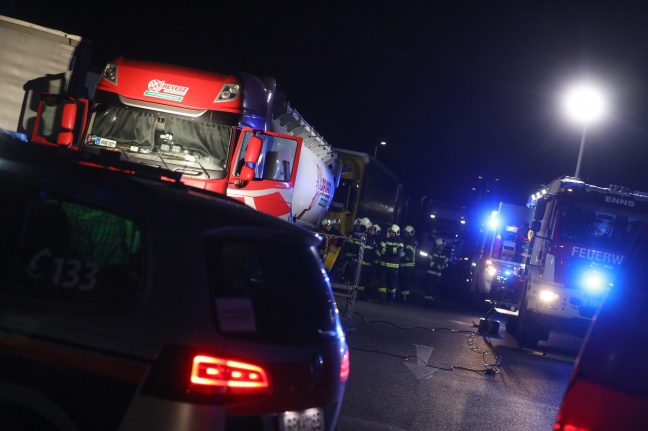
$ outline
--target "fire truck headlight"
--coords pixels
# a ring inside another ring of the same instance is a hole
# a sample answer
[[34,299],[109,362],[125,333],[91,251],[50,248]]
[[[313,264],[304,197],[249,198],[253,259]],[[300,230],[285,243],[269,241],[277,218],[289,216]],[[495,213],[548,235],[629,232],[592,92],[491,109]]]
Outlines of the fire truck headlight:
[[488,266],[486,269],[486,271],[489,275],[494,276],[497,272],[496,268],[492,266]]
[[605,278],[602,274],[597,272],[593,271],[585,274],[583,278],[583,285],[586,291],[593,293],[598,293],[602,292],[606,285]]
[[544,302],[552,302],[558,299],[559,295],[552,291],[548,290],[541,290],[539,294],[539,299]]
[[421,256],[426,257],[428,256],[428,253],[422,250],[420,250],[419,253]]

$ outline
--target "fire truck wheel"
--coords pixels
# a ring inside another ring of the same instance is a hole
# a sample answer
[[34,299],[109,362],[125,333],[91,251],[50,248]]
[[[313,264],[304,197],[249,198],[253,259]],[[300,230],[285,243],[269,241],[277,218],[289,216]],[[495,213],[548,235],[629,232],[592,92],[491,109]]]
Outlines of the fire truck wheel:
[[510,335],[515,336],[518,334],[519,325],[518,318],[517,316],[508,316],[507,319],[506,326],[506,330]]
[[549,328],[539,319],[534,316],[533,313],[526,312],[525,307],[521,311],[516,323],[512,325],[518,327],[511,329],[516,329],[516,333],[514,336],[521,348],[537,348],[539,340],[548,340],[549,334]]
[[536,329],[528,327],[524,327],[519,328],[516,338],[521,349],[522,348],[537,348],[540,337]]

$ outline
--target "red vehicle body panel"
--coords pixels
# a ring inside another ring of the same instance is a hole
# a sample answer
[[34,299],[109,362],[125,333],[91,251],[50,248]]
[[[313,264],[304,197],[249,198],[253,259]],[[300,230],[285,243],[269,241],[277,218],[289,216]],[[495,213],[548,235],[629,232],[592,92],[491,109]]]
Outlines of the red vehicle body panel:
[[155,73],[151,73],[150,64],[142,62],[119,58],[114,63],[118,65],[117,86],[102,78],[97,85],[97,90],[114,92],[131,99],[148,100],[153,103],[162,103],[167,105],[189,109],[201,110],[210,109],[236,113],[240,113],[242,109],[242,96],[231,101],[219,102],[214,102],[225,83],[239,84],[238,79],[233,75],[226,75],[167,65],[156,65]]

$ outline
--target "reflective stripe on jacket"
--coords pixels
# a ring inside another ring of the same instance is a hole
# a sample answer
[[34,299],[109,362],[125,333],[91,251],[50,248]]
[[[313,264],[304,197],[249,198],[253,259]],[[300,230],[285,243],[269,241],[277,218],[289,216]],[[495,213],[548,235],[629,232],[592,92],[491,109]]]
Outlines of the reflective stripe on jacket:
[[377,252],[380,261],[380,265],[385,267],[398,269],[400,265],[400,259],[403,248],[403,243],[399,236],[395,236],[392,238],[387,238],[382,241],[381,242]]

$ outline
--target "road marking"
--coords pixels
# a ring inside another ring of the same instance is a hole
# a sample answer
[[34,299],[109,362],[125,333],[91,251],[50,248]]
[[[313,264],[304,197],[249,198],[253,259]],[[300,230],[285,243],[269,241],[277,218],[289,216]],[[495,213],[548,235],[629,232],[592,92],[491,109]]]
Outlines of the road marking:
[[433,351],[433,347],[414,344],[416,352],[416,357],[410,358],[404,362],[404,365],[413,373],[417,380],[420,380],[429,377],[439,369],[426,366]]

